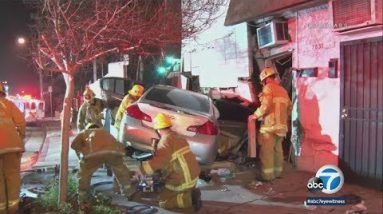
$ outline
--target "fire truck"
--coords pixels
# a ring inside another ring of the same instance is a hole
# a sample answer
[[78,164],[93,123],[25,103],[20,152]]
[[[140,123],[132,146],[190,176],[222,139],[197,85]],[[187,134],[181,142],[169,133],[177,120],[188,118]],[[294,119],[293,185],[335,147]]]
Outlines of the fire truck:
[[27,122],[35,122],[44,118],[45,116],[45,101],[40,99],[36,99],[29,95],[25,95],[21,96],[22,95],[17,95],[15,96],[8,96],[8,99],[12,101],[20,110],[24,115]]

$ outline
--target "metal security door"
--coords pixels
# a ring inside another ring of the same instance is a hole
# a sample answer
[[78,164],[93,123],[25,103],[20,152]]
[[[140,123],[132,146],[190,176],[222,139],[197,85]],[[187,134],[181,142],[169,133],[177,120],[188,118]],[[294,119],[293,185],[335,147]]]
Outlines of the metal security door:
[[340,150],[341,166],[350,170],[363,178],[370,178],[381,182],[382,178],[383,160],[383,93],[383,48],[382,37],[340,43],[341,76],[341,114],[340,141]]

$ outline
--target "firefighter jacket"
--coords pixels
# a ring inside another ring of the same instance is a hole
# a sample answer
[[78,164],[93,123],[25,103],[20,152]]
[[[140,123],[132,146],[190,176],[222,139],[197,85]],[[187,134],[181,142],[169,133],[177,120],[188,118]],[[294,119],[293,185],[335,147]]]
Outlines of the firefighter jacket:
[[105,106],[103,101],[101,99],[95,98],[90,99],[92,100],[86,101],[80,106],[80,108],[78,114],[77,121],[77,125],[78,131],[83,131],[88,123],[92,123],[98,125],[99,127],[103,127],[101,119],[102,119],[102,112]]
[[273,133],[277,135],[282,137],[286,136],[288,129],[288,117],[290,116],[291,112],[292,105],[290,99],[286,90],[276,82],[274,81],[267,84],[263,87],[262,93],[260,97],[261,106],[255,111],[254,115],[258,118],[262,119],[262,123],[260,129],[260,133]]
[[162,136],[158,144],[156,152],[152,160],[142,162],[142,171],[146,174],[153,174],[155,170],[160,170],[165,171],[166,176],[165,181],[165,187],[170,190],[175,191],[183,191],[189,189],[194,188],[196,184],[199,177],[200,169],[199,165],[194,154],[192,153],[188,144],[183,138],[174,133],[170,133],[170,134]]
[[25,135],[26,122],[23,114],[17,107],[15,104],[5,98],[0,98],[0,155],[11,152],[23,152],[24,148],[23,139]]
[[123,117],[123,115],[127,108],[128,107],[133,103],[138,100],[139,97],[135,97],[129,94],[127,94],[123,99],[119,107],[115,117],[115,121],[114,125],[117,129],[119,131],[121,121]]
[[87,129],[79,133],[73,140],[71,144],[71,148],[76,151],[77,154],[82,154],[84,159],[101,155],[119,155],[124,156],[124,146],[117,141],[110,133],[105,130],[101,128],[97,128],[95,129]]

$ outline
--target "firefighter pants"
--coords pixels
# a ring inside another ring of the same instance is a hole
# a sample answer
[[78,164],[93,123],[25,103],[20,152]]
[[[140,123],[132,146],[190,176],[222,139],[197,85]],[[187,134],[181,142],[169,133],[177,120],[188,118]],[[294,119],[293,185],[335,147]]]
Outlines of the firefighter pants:
[[120,189],[122,193],[126,194],[131,187],[130,182],[130,173],[128,167],[124,163],[123,156],[116,155],[112,155],[108,154],[109,155],[102,155],[94,157],[87,158],[80,161],[80,168],[78,176],[79,178],[79,202],[82,202],[87,199],[88,195],[88,191],[90,188],[91,178],[94,172],[104,164],[108,165],[112,170],[114,174],[119,185]]
[[159,207],[170,210],[170,209],[179,208],[188,208],[192,207],[192,189],[188,189],[184,191],[173,191],[166,188],[165,188],[160,192],[159,197]]
[[7,213],[16,213],[18,209],[19,204],[20,184],[20,173],[21,153],[17,152],[10,153],[2,154],[0,156],[0,214]]
[[261,171],[261,175],[262,179],[268,181],[272,180],[281,176],[283,169],[283,151],[282,147],[283,137],[281,137],[272,133],[260,133],[259,135],[260,153]]

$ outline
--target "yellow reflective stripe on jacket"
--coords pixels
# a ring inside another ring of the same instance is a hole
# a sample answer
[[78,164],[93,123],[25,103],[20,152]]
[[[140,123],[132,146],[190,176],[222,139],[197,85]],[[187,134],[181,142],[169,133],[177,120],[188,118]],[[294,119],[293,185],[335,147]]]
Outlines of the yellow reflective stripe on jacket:
[[196,179],[192,180],[191,177],[190,170],[188,167],[187,161],[185,159],[185,154],[191,153],[190,147],[189,146],[185,146],[178,150],[173,153],[172,156],[171,162],[178,160],[179,163],[183,171],[184,175],[185,183],[181,185],[177,186],[175,186],[168,184],[165,185],[166,187],[167,188],[174,191],[182,191],[182,190],[191,188],[195,186],[197,182],[198,178],[198,176]]
[[178,207],[183,208],[185,207],[183,197],[184,193],[180,193],[182,194],[177,194],[177,201]]
[[[18,206],[19,202],[19,199],[14,199],[16,200],[9,200],[8,203],[8,208],[11,208],[15,206]],[[0,202],[0,211],[2,210],[6,210],[7,206],[6,207],[7,203],[6,202],[2,202],[1,204]]]
[[142,162],[142,167],[145,173],[148,174],[153,174],[154,172],[154,171],[150,165],[149,162],[145,161]]
[[191,152],[189,146],[186,146],[176,151],[172,154],[172,158],[171,161],[173,161],[178,158],[181,154],[183,155],[189,152]]
[[165,185],[166,188],[173,191],[183,191],[183,190],[192,188],[197,184],[198,178],[198,177],[196,178],[189,183],[185,183],[181,185],[177,186],[175,186],[168,184]]
[[182,148],[173,153],[171,162],[172,161],[175,161],[173,160],[178,159],[180,165],[183,170],[184,174],[185,182],[187,183],[191,182],[191,180],[190,169],[189,169],[186,161],[184,155],[188,153],[191,153],[189,146],[186,146]]

